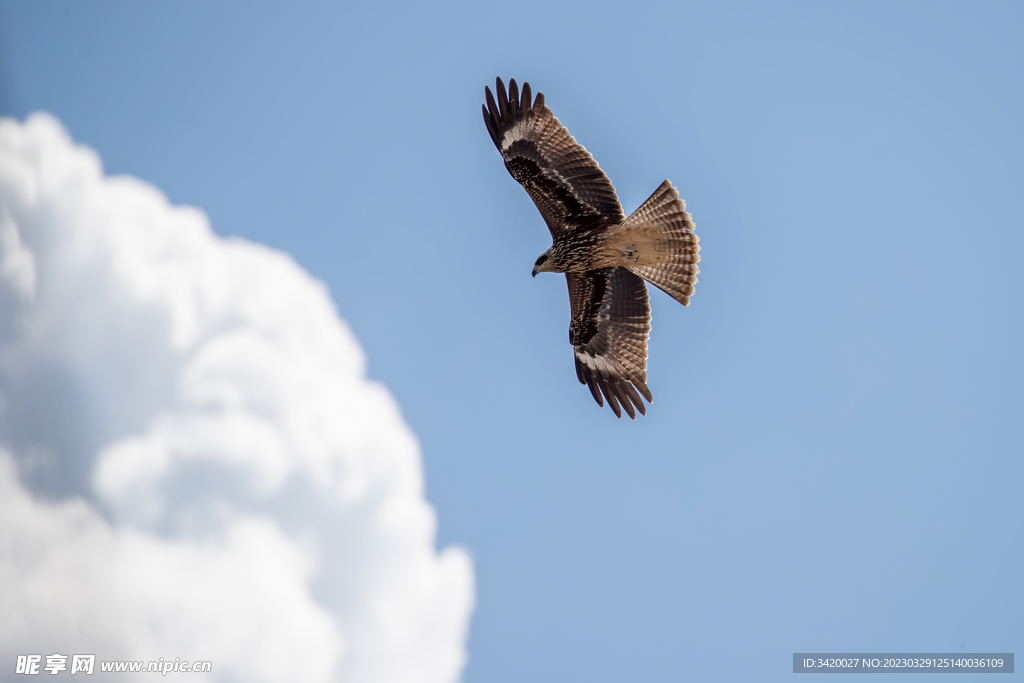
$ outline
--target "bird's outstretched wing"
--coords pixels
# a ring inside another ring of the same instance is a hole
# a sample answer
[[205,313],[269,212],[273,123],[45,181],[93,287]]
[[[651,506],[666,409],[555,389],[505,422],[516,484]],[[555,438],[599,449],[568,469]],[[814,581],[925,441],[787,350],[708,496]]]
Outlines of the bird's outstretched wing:
[[635,418],[634,405],[641,414],[647,414],[639,393],[650,403],[653,397],[646,384],[647,339],[649,335],[651,316],[648,293],[644,280],[624,268],[614,267],[578,274],[566,273],[571,307],[570,342],[574,347],[575,365],[579,382],[588,385],[597,403],[603,407],[603,396],[617,416],[621,418],[620,404],[631,418]]
[[521,96],[514,78],[510,80],[508,93],[499,77],[496,81],[497,102],[489,89],[485,87],[486,104],[483,108],[483,117],[491,138],[503,157],[506,167],[514,178],[522,184],[537,206],[553,236],[579,225],[597,222],[619,223],[625,219],[613,185],[587,150],[579,145],[545,105],[542,92],[532,102],[530,85],[524,81]]

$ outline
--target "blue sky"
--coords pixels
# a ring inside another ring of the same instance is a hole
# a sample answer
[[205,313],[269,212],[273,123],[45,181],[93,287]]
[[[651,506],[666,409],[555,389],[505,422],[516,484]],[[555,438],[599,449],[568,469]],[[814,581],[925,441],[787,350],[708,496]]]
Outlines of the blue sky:
[[[325,284],[368,355],[370,376],[386,384],[423,447],[428,498],[438,511],[440,545],[461,544],[472,554],[477,588],[464,681],[783,680],[795,651],[1002,652],[1022,650],[1024,376],[1019,254],[1024,250],[1024,92],[1022,88],[1024,11],[1017,3],[655,3],[329,4],[4,2],[0,7],[0,113],[21,118],[38,109],[57,115],[75,139],[99,151],[108,173],[128,173],[155,184],[175,203],[201,207],[219,232],[281,248]],[[568,304],[563,277],[528,274],[550,237],[530,199],[505,171],[480,119],[483,86],[499,75],[528,81],[609,175],[628,214],[666,177],[680,189],[702,237],[702,275],[689,309],[654,291],[648,379],[655,399],[645,419],[618,421],[577,383],[567,340]]]

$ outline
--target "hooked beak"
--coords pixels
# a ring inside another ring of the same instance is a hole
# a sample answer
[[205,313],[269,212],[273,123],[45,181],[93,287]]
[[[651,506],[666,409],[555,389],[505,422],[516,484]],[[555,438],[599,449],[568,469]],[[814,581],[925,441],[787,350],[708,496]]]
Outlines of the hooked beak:
[[535,278],[538,272],[537,266],[535,265],[532,271],[532,276]]

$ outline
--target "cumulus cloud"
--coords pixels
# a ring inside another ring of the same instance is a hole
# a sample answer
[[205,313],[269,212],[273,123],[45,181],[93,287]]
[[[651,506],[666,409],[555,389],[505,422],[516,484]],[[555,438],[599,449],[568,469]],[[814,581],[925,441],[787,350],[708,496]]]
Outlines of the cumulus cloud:
[[216,237],[200,210],[171,205],[157,189],[133,177],[107,177],[95,152],[74,144],[55,118],[37,113],[24,123],[0,119],[0,663],[12,667],[16,654],[96,654],[98,660],[176,658],[213,661],[216,680],[273,681],[447,682],[460,676],[473,597],[470,559],[460,548],[434,549],[435,516],[424,495],[419,447],[386,388],[367,379],[363,351],[336,312],[326,290],[284,254],[241,240]]

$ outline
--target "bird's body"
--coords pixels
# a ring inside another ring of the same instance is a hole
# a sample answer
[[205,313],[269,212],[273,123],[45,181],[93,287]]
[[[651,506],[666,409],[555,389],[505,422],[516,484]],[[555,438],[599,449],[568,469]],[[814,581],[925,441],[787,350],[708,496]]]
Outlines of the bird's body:
[[620,404],[633,419],[636,410],[646,414],[641,395],[649,402],[653,399],[646,385],[647,338],[650,330],[650,307],[645,281],[655,285],[686,306],[697,279],[700,246],[691,219],[675,189],[667,179],[630,217],[625,217],[611,183],[589,153],[573,139],[545,105],[541,92],[532,101],[529,83],[524,83],[521,98],[514,78],[507,93],[500,78],[496,80],[497,102],[488,87],[483,115],[488,130],[509,171],[534,200],[552,235],[553,245],[536,260],[533,273],[554,272],[566,273],[571,307],[570,342],[573,346],[578,380],[587,385],[600,406],[605,398],[614,412],[621,418]]
[[576,228],[571,234],[561,234],[553,240],[553,245],[543,256],[543,260],[536,272],[581,273],[608,267],[656,266],[672,248],[671,242],[665,238],[658,226],[623,224],[597,224],[592,226]]

